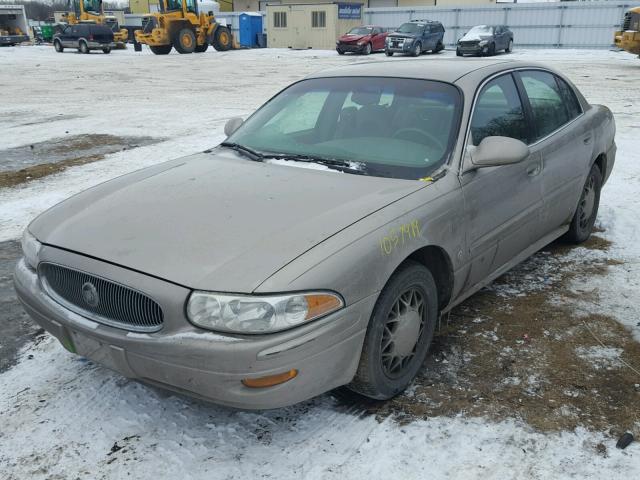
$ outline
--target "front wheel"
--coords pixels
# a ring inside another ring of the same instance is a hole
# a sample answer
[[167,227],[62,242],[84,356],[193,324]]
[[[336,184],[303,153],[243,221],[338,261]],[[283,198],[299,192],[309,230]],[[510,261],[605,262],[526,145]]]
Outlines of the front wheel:
[[597,215],[602,184],[602,174],[598,166],[594,164],[591,169],[584,185],[578,205],[571,222],[570,227],[564,237],[567,240],[574,243],[582,243],[588,239],[592,231]]
[[513,40],[509,40],[507,48],[505,48],[505,53],[511,53],[513,50]]
[[232,39],[230,30],[226,27],[222,26],[218,26],[215,31],[213,35],[213,39],[212,44],[214,48],[218,51],[226,51],[232,48]]
[[363,51],[363,54],[366,55],[370,55],[372,52],[372,46],[369,42],[365,47]]
[[159,55],[166,55],[170,53],[172,49],[172,45],[161,45],[159,46],[149,46],[150,49],[154,54]]
[[426,356],[434,334],[438,311],[437,289],[433,277],[427,268],[416,262],[408,262],[392,275],[379,296],[367,329],[359,364],[356,374],[349,388],[368,397],[383,400],[391,398],[404,390],[414,378],[422,365]]
[[422,47],[420,43],[416,43],[412,51],[412,56],[417,57],[421,55],[422,51]]
[[64,48],[59,40],[56,39],[54,42],[54,48],[56,52],[61,53],[64,51]]
[[177,34],[173,40],[173,45],[177,51],[181,54],[189,54],[193,53],[196,47],[196,38],[195,34],[192,29],[188,28],[184,28],[179,30]]

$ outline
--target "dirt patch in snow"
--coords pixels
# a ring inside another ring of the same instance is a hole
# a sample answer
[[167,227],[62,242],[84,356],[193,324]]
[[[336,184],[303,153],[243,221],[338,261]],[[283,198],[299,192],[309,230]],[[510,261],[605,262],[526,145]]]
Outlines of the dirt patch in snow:
[[124,137],[102,134],[92,134],[90,135],[76,135],[8,149],[0,151],[0,188],[13,186],[46,176],[60,172],[72,166],[82,165],[100,160],[109,154],[155,143],[161,140],[148,137]]
[[572,430],[579,426],[616,435],[640,427],[640,375],[627,365],[640,371],[640,346],[620,323],[603,315],[577,316],[571,299],[592,297],[591,301],[597,302],[597,292],[575,290],[576,280],[593,275],[604,275],[610,265],[621,263],[605,254],[610,242],[593,235],[581,248],[558,243],[546,248],[455,309],[442,321],[429,357],[417,379],[405,393],[386,403],[365,402],[366,409],[382,418],[392,415],[401,422],[437,416],[483,416],[499,420],[519,418],[540,431]]

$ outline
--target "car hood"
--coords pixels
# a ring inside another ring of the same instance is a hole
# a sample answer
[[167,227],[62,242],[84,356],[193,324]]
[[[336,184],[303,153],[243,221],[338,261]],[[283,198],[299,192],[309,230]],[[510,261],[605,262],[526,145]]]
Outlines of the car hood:
[[250,293],[277,271],[310,249],[366,216],[423,187],[423,182],[372,177],[251,161],[225,149],[216,149],[211,153],[204,153],[172,161],[111,180],[79,194],[50,209],[32,222],[29,229],[42,243],[90,256],[196,289],[243,293]]
[[387,36],[391,37],[402,38],[410,38],[412,39],[417,37],[418,36],[417,34],[401,33],[396,32],[392,32]]
[[478,42],[482,40],[487,40],[492,38],[492,35],[465,35],[460,39],[461,43],[463,41],[467,42],[476,41]]
[[360,35],[346,34],[339,37],[339,41],[344,42],[355,42],[360,41],[364,39],[369,38],[369,35]]

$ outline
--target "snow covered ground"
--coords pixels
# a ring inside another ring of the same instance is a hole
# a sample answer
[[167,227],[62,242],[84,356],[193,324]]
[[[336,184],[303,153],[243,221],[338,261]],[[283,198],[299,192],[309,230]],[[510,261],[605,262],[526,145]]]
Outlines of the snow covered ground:
[[[406,424],[365,414],[357,403],[350,406],[331,393],[290,408],[258,413],[235,411],[170,394],[132,382],[66,352],[48,336],[26,346],[16,365],[0,376],[0,477],[11,479],[36,478],[215,478],[490,478],[638,478],[640,474],[640,443],[619,451],[611,434],[581,429],[556,433],[535,431],[521,420],[506,418],[500,421],[464,415],[413,420]],[[160,143],[112,154],[101,160],[12,188],[0,189],[0,241],[17,239],[29,220],[49,206],[79,191],[120,174],[213,146],[223,138],[222,127],[229,117],[248,114],[284,86],[310,72],[330,66],[365,61],[398,62],[378,54],[367,58],[315,51],[260,50],[157,57],[144,52],[116,51],[109,55],[55,54],[50,47],[0,48],[0,150],[72,135],[95,133],[123,136],[143,135],[166,139]],[[606,254],[619,260],[602,275],[572,280],[571,290],[595,295],[555,300],[572,303],[579,314],[607,314],[621,322],[640,342],[640,99],[640,61],[628,54],[605,51],[517,50],[510,58],[542,61],[563,71],[577,84],[590,102],[607,104],[615,114],[618,127],[618,159],[614,172],[602,195],[599,225],[606,230],[600,235],[613,243]],[[619,350],[605,345],[601,349],[580,351],[575,354],[608,368],[622,368]],[[629,427],[640,435],[638,417],[630,418]],[[421,57],[426,69],[435,57],[428,55]],[[569,254],[578,262],[580,249]],[[449,50],[438,57],[454,56]]]

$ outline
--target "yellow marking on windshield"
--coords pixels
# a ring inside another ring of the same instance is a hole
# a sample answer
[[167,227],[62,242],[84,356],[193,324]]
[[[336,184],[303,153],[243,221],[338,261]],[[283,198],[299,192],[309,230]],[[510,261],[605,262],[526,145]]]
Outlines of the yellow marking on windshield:
[[426,177],[420,178],[419,181],[426,182],[433,182],[433,178],[428,176]]

